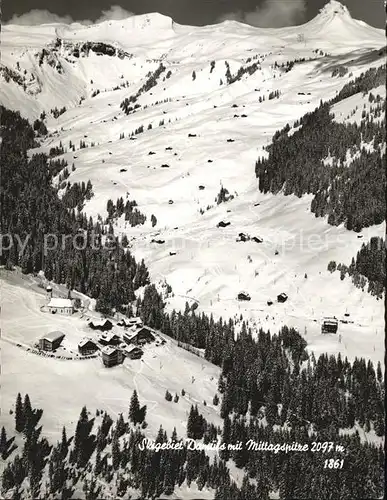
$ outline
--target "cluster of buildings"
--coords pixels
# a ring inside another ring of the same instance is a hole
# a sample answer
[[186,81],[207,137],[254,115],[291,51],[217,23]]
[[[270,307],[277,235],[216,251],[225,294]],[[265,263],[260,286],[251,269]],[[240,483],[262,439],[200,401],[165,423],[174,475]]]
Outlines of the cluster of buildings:
[[97,343],[101,345],[101,355],[104,366],[108,367],[116,365],[122,362],[124,358],[137,359],[141,358],[143,354],[142,348],[145,344],[154,342],[156,339],[155,333],[151,328],[144,326],[139,318],[132,318],[129,320],[121,320],[117,325],[124,329],[122,336],[113,331],[105,332],[98,335],[97,339]]
[[[80,355],[85,356],[93,355],[100,350],[103,364],[106,366],[114,366],[121,363],[125,357],[132,359],[139,359],[143,354],[142,345],[156,340],[155,332],[148,327],[144,326],[139,317],[121,319],[116,325],[119,329],[108,319],[90,321],[88,325],[91,329],[97,332],[97,336],[83,338],[78,345],[78,351]],[[69,298],[65,298],[53,297],[53,292],[52,288],[49,284],[46,288],[47,304],[48,312],[52,314],[71,315],[74,313],[74,306],[73,301]],[[61,332],[54,331],[44,335],[39,341],[39,348],[46,351],[54,351],[60,347],[65,335]]]
[[[90,321],[87,326],[96,332],[97,336],[83,338],[78,345],[78,351],[81,356],[90,356],[100,351],[103,364],[108,367],[117,365],[123,362],[124,358],[137,359],[141,358],[143,354],[142,346],[147,343],[155,342],[156,338],[155,332],[150,328],[144,325],[139,317],[121,319],[115,326],[111,320],[107,319]],[[47,305],[48,312],[52,314],[71,315],[74,313],[74,306],[73,302],[70,298],[66,298],[53,297],[53,291],[51,286],[46,286],[46,293],[48,302]],[[39,340],[39,349],[46,351],[54,351],[60,347],[65,335],[63,332],[54,331],[44,335]]]
[[143,353],[142,345],[153,342],[157,339],[155,333],[151,328],[144,326],[140,318],[136,317],[134,318],[122,319],[116,324],[119,329],[115,328],[113,323],[108,319],[97,321],[91,321],[87,324],[91,329],[98,332],[97,336],[93,339],[89,338],[82,339],[78,346],[78,350],[81,355],[89,355],[94,353],[99,350],[104,366],[109,367],[122,363],[125,358],[138,359],[142,357]]
[[[81,356],[89,356],[93,355],[99,351],[104,366],[109,367],[122,363],[125,358],[134,359],[140,359],[144,353],[143,348],[144,345],[156,341],[156,333],[150,328],[143,325],[140,318],[132,318],[118,322],[116,328],[110,320],[92,321],[87,324],[90,328],[99,333],[94,337],[84,337],[78,344],[78,351]],[[46,351],[54,351],[60,347],[65,335],[63,332],[54,331],[43,336],[39,341],[39,348]]]

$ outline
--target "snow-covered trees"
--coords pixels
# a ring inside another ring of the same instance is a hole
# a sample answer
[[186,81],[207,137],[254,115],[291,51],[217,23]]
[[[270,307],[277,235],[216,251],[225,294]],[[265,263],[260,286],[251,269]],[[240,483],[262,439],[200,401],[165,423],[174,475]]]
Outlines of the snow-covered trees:
[[[348,84],[329,102],[323,103],[311,113],[307,113],[295,126],[302,125],[289,137],[287,127],[274,134],[272,144],[267,148],[269,156],[256,162],[256,175],[259,179],[259,191],[277,193],[284,187],[284,195],[294,194],[300,197],[307,192],[314,195],[311,204],[311,210],[317,217],[328,216],[328,223],[335,226],[344,223],[347,229],[357,231],[374,224],[380,224],[385,218],[385,152],[383,148],[385,141],[383,133],[385,123],[374,120],[368,116],[361,122],[360,126],[355,123],[339,123],[333,120],[330,106],[358,92],[367,92],[381,81],[383,74],[385,79],[385,66],[375,70],[370,70]],[[347,151],[354,147],[359,153],[346,165]],[[361,147],[361,142],[372,142],[374,147],[369,151]],[[333,165],[328,169],[323,162],[328,157],[333,158]],[[367,177],[366,186],[362,180]]]
[[[141,424],[145,421],[146,413],[146,405],[140,407],[140,405],[137,392],[138,391],[134,390],[131,398],[129,410],[129,420],[134,424]],[[122,428],[122,423],[121,426]]]

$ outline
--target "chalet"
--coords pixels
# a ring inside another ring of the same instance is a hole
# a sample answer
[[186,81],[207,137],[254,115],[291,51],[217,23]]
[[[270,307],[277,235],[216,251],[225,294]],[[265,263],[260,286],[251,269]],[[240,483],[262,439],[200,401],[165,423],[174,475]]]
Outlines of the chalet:
[[133,329],[129,332],[125,332],[123,336],[124,341],[128,344],[140,345],[151,342],[155,341],[155,336],[153,330],[145,326],[137,330]]
[[133,329],[132,329],[129,331],[124,333],[123,335],[123,339],[125,343],[129,345],[133,343],[132,340],[135,339],[137,332]]
[[61,332],[57,331],[53,331],[40,338],[39,343],[39,348],[46,351],[53,351],[57,349],[60,345],[65,336],[66,335]]
[[283,303],[287,301],[288,297],[286,293],[282,293],[277,296],[277,301],[281,303]]
[[106,333],[102,333],[98,335],[98,342],[103,345],[118,345],[120,342],[120,337],[114,333],[112,332],[108,332]]
[[267,302],[268,307],[269,305],[270,307],[273,303],[273,301],[269,300]]
[[203,185],[199,185],[199,190],[204,190],[205,188],[205,186]]
[[251,299],[250,295],[246,292],[240,292],[237,297],[239,301],[250,301]]
[[330,318],[324,318],[321,329],[321,332],[325,334],[326,333],[337,333],[338,327],[338,320],[334,317]]
[[144,353],[142,349],[136,346],[127,346],[123,351],[123,352],[125,356],[130,358],[131,359],[140,359]]
[[89,338],[84,338],[79,342],[78,346],[78,350],[81,355],[90,355],[95,353],[98,349],[98,345]]
[[74,311],[74,307],[72,302],[70,299],[58,298],[51,298],[47,306],[50,313],[54,314],[57,313],[67,315],[71,315]]
[[121,351],[113,347],[109,346],[106,346],[101,349],[102,361],[105,367],[111,367],[119,364],[122,363],[123,359],[123,355]]
[[142,321],[140,317],[132,317],[130,318],[124,318],[120,320],[117,324],[118,326],[129,327],[135,326],[142,327],[143,325]]
[[137,339],[141,341],[141,340],[145,340],[146,342],[150,342],[155,340],[155,337],[154,332],[151,328],[144,326],[145,327],[140,328],[137,333]]
[[246,242],[247,241],[250,239],[249,235],[248,235],[244,233],[239,233],[238,238],[236,241]]
[[94,330],[105,331],[111,330],[113,326],[113,324],[110,320],[106,319],[105,320],[97,321],[90,321],[88,324],[88,326]]
[[228,222],[220,221],[217,225],[217,227],[221,227],[223,228],[228,226],[232,223]]
[[262,243],[263,241],[263,239],[259,237],[254,236],[253,238],[252,236],[252,241],[256,242],[257,243]]

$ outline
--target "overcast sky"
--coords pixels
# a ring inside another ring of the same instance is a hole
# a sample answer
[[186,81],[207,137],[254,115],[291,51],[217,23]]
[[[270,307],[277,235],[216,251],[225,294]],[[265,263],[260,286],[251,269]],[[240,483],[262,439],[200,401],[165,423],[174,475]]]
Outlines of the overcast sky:
[[[71,22],[72,20],[93,22],[108,19],[118,19],[127,17],[131,14],[140,14],[152,12],[158,12],[170,16],[178,23],[182,24],[199,25],[212,24],[225,19],[235,19],[263,27],[277,27],[288,25],[300,24],[310,20],[328,0],[111,0],[8,0],[3,7],[3,22],[16,22],[24,24],[39,24],[43,22],[58,21]],[[363,20],[369,24],[381,28],[385,28],[385,12],[382,0],[343,0],[342,3],[347,6],[354,18]]]

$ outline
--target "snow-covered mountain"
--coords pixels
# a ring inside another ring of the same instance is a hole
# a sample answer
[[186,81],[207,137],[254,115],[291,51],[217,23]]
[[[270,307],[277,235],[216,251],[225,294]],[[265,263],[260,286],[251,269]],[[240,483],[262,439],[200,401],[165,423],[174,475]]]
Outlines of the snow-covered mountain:
[[[6,188],[1,193],[6,229],[17,236],[34,233],[32,243],[7,250],[0,261],[1,295],[2,402],[0,447],[3,498],[184,498],[356,498],[366,498],[382,489],[382,452],[375,447],[384,441],[383,394],[384,333],[380,248],[368,252],[375,281],[368,283],[353,262],[351,278],[340,264],[348,265],[372,236],[384,237],[381,162],[387,143],[380,125],[385,119],[385,33],[351,17],[347,8],[333,0],[305,25],[276,29],[257,28],[233,21],[203,27],[183,26],[157,12],[88,26],[79,24],[7,25],[1,30],[0,103],[32,121],[35,132],[28,128],[29,145],[35,135],[41,146],[29,152],[46,152],[51,162],[18,158],[27,126],[15,114],[4,111],[2,161],[5,156]],[[196,458],[152,452],[138,453],[134,429],[150,439],[159,436],[195,437],[197,442],[241,443],[249,437],[273,443],[329,439],[316,453],[279,454],[261,450],[256,454],[220,454],[215,448]],[[137,263],[123,252],[74,252],[65,245],[49,259],[40,251],[43,230],[75,241],[88,220],[74,214],[79,206],[92,218],[87,229],[114,226],[114,233],[125,239]],[[51,297],[63,299],[71,294],[75,314],[65,315],[47,305]],[[134,298],[131,320],[118,313],[105,322],[100,316]],[[337,318],[339,332],[322,334],[322,321],[326,316]],[[342,468],[338,481],[325,481],[328,468]],[[51,334],[53,352],[39,349],[46,333]],[[147,332],[138,320],[161,331]],[[322,209],[334,201],[337,212]],[[147,285],[148,269],[155,288]],[[52,178],[58,190],[48,189]],[[95,343],[93,352],[83,349]]]
[[[369,236],[384,234],[384,224],[363,229],[363,239],[341,226],[335,227],[310,213],[310,198],[259,193],[253,167],[258,156],[264,156],[274,133],[337,94],[344,85],[368,69],[385,63],[384,32],[352,18],[346,7],[332,0],[309,23],[280,29],[262,29],[231,21],[204,27],[183,26],[156,12],[117,21],[106,21],[93,26],[53,24],[29,27],[9,24],[3,28],[0,103],[34,121],[44,113],[49,134],[42,143],[42,152],[63,145],[65,153],[58,157],[76,166],[67,179],[70,183],[92,180],[94,196],[84,206],[89,215],[106,217],[107,200],[132,199],[147,219],[144,225],[131,227],[122,215],[116,222],[118,233],[127,234],[136,257],[144,257],[154,280],[167,280],[175,291],[168,307],[184,308],[185,300],[196,299],[202,311],[226,318],[242,314],[256,325],[273,328],[289,323],[298,327],[316,352],[341,351],[350,357],[363,354],[382,359],[382,303],[326,269],[329,260],[348,263]],[[320,324],[322,316],[351,314],[354,324],[342,326],[343,342],[320,336]],[[339,103],[335,118],[348,121],[359,119],[352,111],[363,107],[369,96],[360,94]],[[270,306],[266,303],[284,291],[290,296],[286,304]],[[236,241],[240,232],[263,239],[262,244]],[[218,205],[216,199],[223,186],[234,198]],[[241,303],[235,299],[241,289],[249,292],[252,301]],[[231,224],[224,228],[216,227],[221,220]],[[152,227],[151,216],[156,216],[157,224]],[[316,246],[305,242],[318,238]],[[376,89],[384,98],[385,88]],[[151,242],[157,237],[164,245]]]

